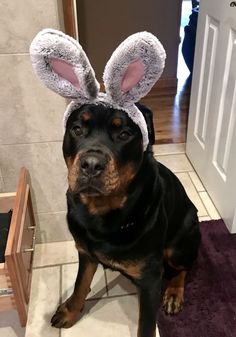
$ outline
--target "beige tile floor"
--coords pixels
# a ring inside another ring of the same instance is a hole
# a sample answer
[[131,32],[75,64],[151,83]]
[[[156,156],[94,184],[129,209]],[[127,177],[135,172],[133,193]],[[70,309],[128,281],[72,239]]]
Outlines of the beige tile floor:
[[[138,308],[136,292],[136,288],[126,279],[118,273],[108,270],[104,271],[102,267],[99,267],[95,275],[92,286],[92,290],[88,297],[85,309],[85,314],[79,322],[73,328],[66,330],[58,330],[50,326],[50,319],[59,302],[65,299],[72,291],[76,273],[78,266],[78,259],[76,250],[73,241],[42,244],[36,245],[32,283],[30,307],[27,328],[21,329],[15,312],[11,312],[4,314],[0,314],[0,336],[7,337],[48,337],[73,337],[77,336],[86,337],[94,337],[98,336],[109,337],[136,337],[136,333],[138,316]],[[179,178],[186,189],[188,194],[199,210],[199,217],[201,221],[205,220],[216,219],[220,217],[217,211],[185,154],[185,148],[184,144],[175,144],[171,145],[159,145],[154,147],[155,157],[173,171]]]

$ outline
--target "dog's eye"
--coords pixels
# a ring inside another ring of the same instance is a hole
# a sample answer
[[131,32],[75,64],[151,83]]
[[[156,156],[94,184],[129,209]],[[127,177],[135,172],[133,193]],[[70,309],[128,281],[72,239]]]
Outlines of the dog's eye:
[[128,131],[122,131],[119,135],[119,139],[122,140],[126,141],[127,140],[128,140],[131,135]]
[[82,134],[83,132],[82,127],[77,125],[78,126],[74,126],[72,130],[73,130],[73,133],[77,136],[83,135]]

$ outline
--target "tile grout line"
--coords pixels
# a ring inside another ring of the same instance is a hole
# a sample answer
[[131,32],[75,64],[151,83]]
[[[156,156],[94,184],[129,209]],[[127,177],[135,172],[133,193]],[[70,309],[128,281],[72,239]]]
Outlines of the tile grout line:
[[[199,193],[199,195],[203,203],[204,203],[204,202],[200,194],[201,193],[206,193],[211,202],[220,218],[221,220],[221,216],[215,204],[207,191],[203,191]],[[211,220],[215,220],[217,219],[212,219],[213,218],[209,215],[211,217]]]
[[[133,292],[125,294],[115,295],[109,295],[108,288],[108,284],[106,271],[104,269],[104,273],[107,296],[105,297],[96,297],[96,295],[94,295],[94,297],[86,299],[86,301],[100,300],[120,297],[131,296],[137,295],[137,292]],[[60,273],[59,292],[59,304],[62,304],[62,269],[63,265],[69,265],[76,264],[76,262],[72,263],[59,264],[46,266],[42,267],[37,267],[33,269],[39,269],[55,267],[59,267],[60,269]]]
[[190,179],[195,190],[195,191],[199,197],[201,202],[202,202],[202,203],[207,215],[205,216],[209,216],[211,219],[211,216],[210,216],[208,211],[201,197],[200,196],[199,192],[198,192],[196,187],[194,183],[193,183],[189,174],[189,172],[196,172],[194,171],[188,171],[187,173]]
[[27,145],[38,144],[53,143],[61,143],[63,142],[63,138],[62,140],[49,140],[39,141],[35,141],[24,143],[25,142],[19,143],[6,143],[0,144],[0,147],[7,146],[16,146]]
[[0,189],[0,193],[3,193],[1,192],[5,193],[6,189],[5,187],[5,183],[3,178],[1,174],[0,176],[0,180],[2,187],[2,192]]
[[60,267],[64,265],[77,264],[78,264],[78,261],[74,261],[76,262],[67,262],[63,263],[53,264],[48,265],[40,266],[33,267],[33,270],[40,269],[55,267]]
[[103,266],[104,274],[106,288],[106,292],[107,298],[109,296],[109,292],[108,283],[106,270],[105,270]]
[[206,192],[206,190],[205,186],[204,186],[196,172],[197,171],[188,171],[188,174],[190,178],[190,179],[194,186],[195,186],[194,181],[192,179],[190,174],[189,174],[190,172],[194,172],[197,176],[202,185],[204,189],[205,190],[198,191],[196,187],[196,189],[198,193],[201,192]]
[[52,214],[53,213],[54,214],[65,213],[68,211],[66,210],[62,210],[64,211],[60,211],[48,212],[35,212],[35,213],[40,215],[43,214]]
[[185,152],[178,152],[174,153],[169,153],[161,154],[163,153],[157,154],[158,153],[153,153],[154,157],[156,157],[163,156],[161,157],[165,156],[169,156],[180,155],[186,155]]
[[[206,208],[205,205],[205,204],[200,194],[201,193],[203,192],[199,192],[198,194],[200,199],[202,202],[205,208]],[[209,216],[211,220],[213,220],[211,216],[210,217],[209,213],[207,209],[208,216]],[[207,191],[203,191],[206,192],[208,195]]]
[[128,294],[113,295],[105,297],[94,297],[86,299],[86,301],[101,300],[106,300],[114,298],[120,298],[128,296],[133,296],[138,294],[136,293],[126,293]]
[[194,171],[185,170],[187,171],[174,171],[170,168],[169,169],[171,172],[172,170],[172,173],[176,174],[174,175],[179,174],[185,173],[192,172]]
[[[192,180],[191,179],[190,174],[189,176],[189,172],[196,172],[193,170],[187,170],[189,171],[179,172],[173,172],[175,175],[181,173],[187,173],[187,174],[190,179],[195,191],[200,199],[201,203],[202,202],[205,212],[206,210],[206,215],[202,215],[205,216],[209,216],[211,219],[211,217],[208,212],[202,199],[200,196],[199,192],[198,192],[196,187]],[[187,194],[187,191],[186,192]]]
[[1,51],[0,56],[7,56],[12,55],[10,56],[14,55],[12,56],[19,56],[17,55],[21,56],[23,56],[27,55],[25,56],[29,55],[29,52],[14,52],[2,53]]
[[175,171],[169,167],[169,169],[166,165],[162,164],[165,166],[173,173],[176,175],[177,174],[182,173],[195,172],[194,170],[190,170],[186,169],[185,171],[181,170],[182,171]]

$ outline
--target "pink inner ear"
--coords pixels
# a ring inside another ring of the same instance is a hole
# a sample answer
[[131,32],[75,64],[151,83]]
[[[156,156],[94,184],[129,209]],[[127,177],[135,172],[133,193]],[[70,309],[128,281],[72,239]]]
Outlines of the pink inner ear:
[[141,60],[137,60],[130,63],[123,77],[121,85],[121,90],[124,94],[125,93],[133,88],[142,78],[144,74],[144,65],[142,61]]
[[79,90],[80,88],[80,84],[78,79],[73,69],[73,66],[63,60],[52,58],[50,61],[51,69],[61,77],[65,79],[71,83],[74,87]]

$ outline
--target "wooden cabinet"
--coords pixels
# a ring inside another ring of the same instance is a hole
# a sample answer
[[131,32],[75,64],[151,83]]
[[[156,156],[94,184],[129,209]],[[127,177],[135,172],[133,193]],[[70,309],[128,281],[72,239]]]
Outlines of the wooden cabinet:
[[31,196],[30,192],[29,177],[28,171],[23,167],[20,172],[19,180],[16,192],[12,193],[6,193],[0,194],[0,213],[8,212],[12,208],[12,215],[8,237],[5,252],[5,262],[0,264],[0,311],[16,308],[17,309],[22,326],[26,326],[31,281],[33,257],[35,241],[35,228],[36,228],[33,211]]

